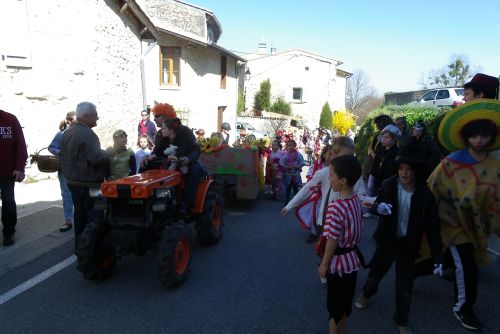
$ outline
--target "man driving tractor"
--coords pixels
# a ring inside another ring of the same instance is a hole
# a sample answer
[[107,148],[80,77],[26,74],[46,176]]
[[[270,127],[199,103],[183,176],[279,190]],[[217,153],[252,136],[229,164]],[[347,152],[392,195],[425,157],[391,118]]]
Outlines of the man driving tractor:
[[[184,176],[185,184],[185,189],[178,207],[178,214],[183,217],[186,216],[190,208],[194,207],[197,188],[203,177],[207,175],[207,171],[198,161],[201,151],[194,135],[189,127],[183,125],[173,109],[167,114],[160,112],[164,109],[164,104],[159,104],[152,108],[153,115],[160,114],[164,120],[159,133],[163,138],[157,141],[163,143],[160,145],[163,150],[157,154],[154,152],[142,162],[145,169],[153,169],[158,168],[158,164],[150,162],[161,159],[160,168],[164,168],[174,162],[178,163],[178,167],[187,166],[187,172]],[[168,150],[173,146],[175,146],[175,150]]]

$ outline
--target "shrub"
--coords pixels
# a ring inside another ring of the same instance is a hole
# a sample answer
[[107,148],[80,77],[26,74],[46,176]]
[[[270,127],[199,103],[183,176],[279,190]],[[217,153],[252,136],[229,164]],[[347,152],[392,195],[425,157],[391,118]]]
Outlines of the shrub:
[[256,93],[255,98],[255,109],[258,111],[269,110],[269,108],[271,104],[270,97],[271,99],[271,86],[270,79],[261,82],[260,86],[260,90]]
[[340,110],[342,111],[336,111],[333,113],[332,126],[333,130],[339,131],[338,132],[342,135],[346,135],[350,128],[351,130],[355,124],[355,116],[351,113],[348,112],[344,110]]
[[237,110],[237,114],[238,116],[240,115],[244,112],[245,108],[245,93],[243,89],[239,87],[238,92]]
[[282,97],[279,97],[271,106],[269,110],[271,112],[272,112],[285,115],[290,116],[292,112],[292,109],[290,103],[286,102]]
[[356,136],[355,144],[357,156],[361,163],[365,162],[367,155],[367,150],[377,130],[373,120],[376,116],[383,114],[389,115],[393,120],[400,116],[405,116],[407,120],[409,130],[415,124],[417,120],[423,120],[427,127],[427,131],[432,137],[437,138],[437,132],[442,119],[451,108],[448,107],[440,108],[428,106],[416,106],[410,105],[400,106],[390,105],[379,108],[368,114],[364,123],[361,127]]
[[328,103],[327,101],[322,108],[322,111],[320,117],[319,123],[319,127],[322,128],[331,129],[332,125],[332,112]]

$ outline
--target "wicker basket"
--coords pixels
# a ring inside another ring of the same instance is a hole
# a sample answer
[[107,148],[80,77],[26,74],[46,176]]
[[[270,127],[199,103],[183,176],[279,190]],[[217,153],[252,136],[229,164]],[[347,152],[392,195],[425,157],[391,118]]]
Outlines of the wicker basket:
[[31,163],[36,163],[39,170],[39,171],[47,173],[51,173],[56,172],[59,170],[59,159],[57,156],[51,155],[41,155],[40,152],[48,148],[46,147],[30,155],[31,157]]

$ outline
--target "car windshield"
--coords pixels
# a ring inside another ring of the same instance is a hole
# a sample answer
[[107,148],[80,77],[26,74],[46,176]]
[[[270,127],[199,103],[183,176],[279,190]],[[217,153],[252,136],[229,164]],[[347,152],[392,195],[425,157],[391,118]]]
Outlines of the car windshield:
[[455,93],[459,96],[463,96],[464,94],[464,89],[462,88],[458,88],[460,89],[455,89]]

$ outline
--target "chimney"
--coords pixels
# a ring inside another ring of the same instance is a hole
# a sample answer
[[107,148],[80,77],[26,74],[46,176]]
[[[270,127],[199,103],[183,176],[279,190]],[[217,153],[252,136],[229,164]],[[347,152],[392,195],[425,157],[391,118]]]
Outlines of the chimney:
[[267,52],[267,43],[265,42],[259,42],[258,45],[258,54],[266,54]]

